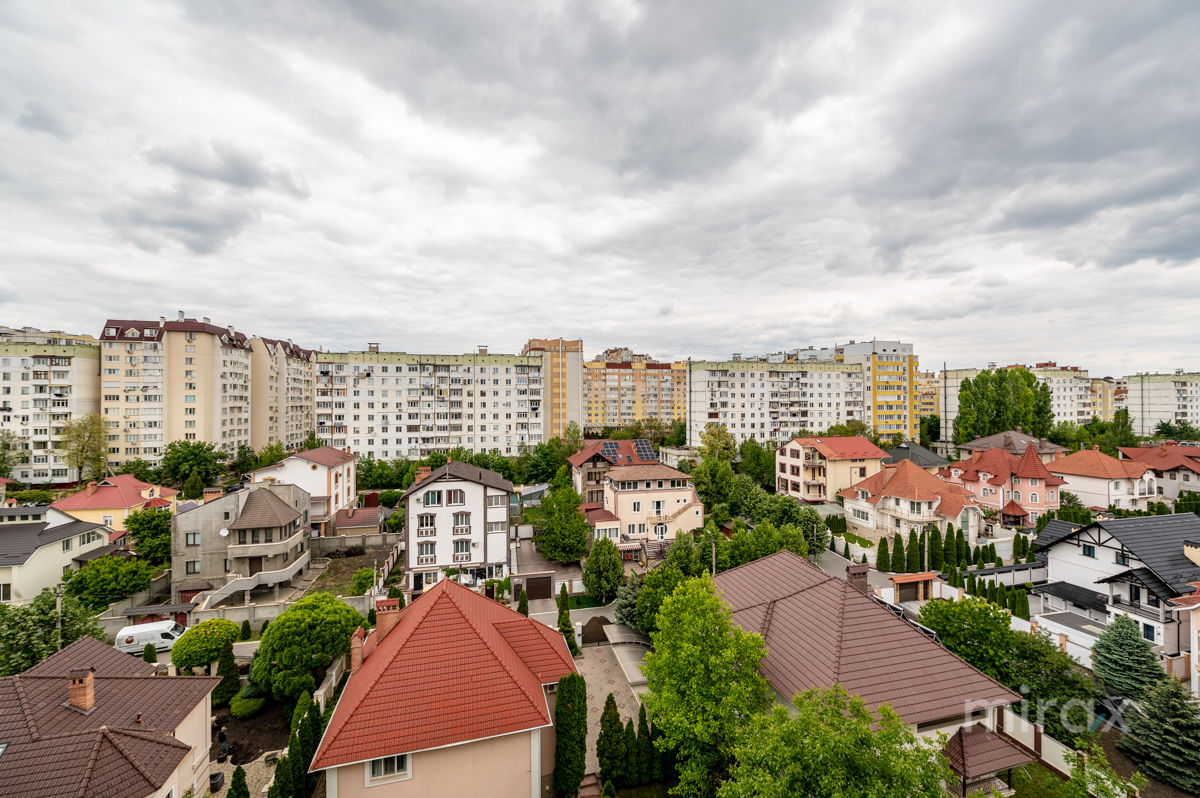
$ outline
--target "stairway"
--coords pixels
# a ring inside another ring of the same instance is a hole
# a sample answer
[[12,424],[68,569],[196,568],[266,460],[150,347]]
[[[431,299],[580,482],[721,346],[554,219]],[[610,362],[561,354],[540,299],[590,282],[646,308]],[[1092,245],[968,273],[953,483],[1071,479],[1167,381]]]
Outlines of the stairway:
[[601,798],[602,792],[599,780],[596,774],[592,773],[585,776],[581,783],[577,794],[579,798]]

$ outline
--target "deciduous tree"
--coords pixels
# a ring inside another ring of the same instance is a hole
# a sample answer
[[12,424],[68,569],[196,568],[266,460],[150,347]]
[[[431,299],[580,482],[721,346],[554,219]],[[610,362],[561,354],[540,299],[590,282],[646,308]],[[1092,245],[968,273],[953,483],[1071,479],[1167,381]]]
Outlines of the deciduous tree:
[[68,466],[78,471],[81,479],[96,479],[104,476],[107,461],[108,445],[106,441],[106,432],[103,419],[98,413],[89,413],[75,418],[68,422],[62,430],[60,446],[64,459]]
[[149,508],[131,513],[125,520],[126,530],[132,540],[134,549],[143,560],[153,565],[163,565],[171,560],[171,537],[172,515],[167,509]]
[[737,446],[733,436],[724,425],[710,421],[700,435],[699,453],[702,459],[712,459],[731,462],[737,453]]
[[586,519],[578,510],[582,498],[570,486],[552,491],[543,501],[541,507],[543,514],[542,519],[535,527],[535,542],[540,553],[546,558],[560,562],[578,562],[587,551],[587,543],[591,529]]
[[238,625],[224,618],[212,618],[187,629],[174,644],[171,650],[171,660],[176,668],[197,668],[206,666],[219,659],[226,645],[238,640],[241,631]]
[[328,593],[317,593],[305,597],[289,607],[264,632],[251,671],[255,683],[271,690],[278,701],[290,701],[307,689],[310,693],[317,687],[313,672],[330,665],[334,658],[349,652],[351,635],[364,619],[352,608]]
[[203,485],[211,484],[223,471],[222,463],[227,456],[218,450],[213,443],[205,441],[185,441],[178,440],[169,442],[165,448],[160,465],[161,478],[169,484],[178,487],[183,485],[195,473]]
[[8,676],[23,672],[81,637],[88,636],[104,641],[104,633],[86,608],[73,596],[63,596],[61,613],[57,610],[55,590],[46,588],[27,605],[0,604],[0,676]]
[[613,600],[624,579],[624,568],[618,548],[607,536],[596,538],[582,571],[582,579],[586,593],[591,599],[605,605]]
[[148,587],[156,569],[148,563],[137,559],[121,558],[109,554],[90,561],[77,570],[66,571],[62,576],[67,594],[78,598],[84,607],[94,610],[103,609],[111,603],[134,594]]

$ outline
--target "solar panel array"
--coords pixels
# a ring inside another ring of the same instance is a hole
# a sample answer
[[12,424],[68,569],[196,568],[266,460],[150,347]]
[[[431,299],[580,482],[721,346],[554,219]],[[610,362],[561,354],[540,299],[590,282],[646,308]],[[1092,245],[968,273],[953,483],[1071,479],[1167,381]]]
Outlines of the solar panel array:
[[644,460],[656,461],[658,458],[649,441],[642,439],[635,441],[636,453],[639,459]]
[[618,455],[619,449],[619,443],[615,441],[604,441],[602,444],[601,455],[612,462]]

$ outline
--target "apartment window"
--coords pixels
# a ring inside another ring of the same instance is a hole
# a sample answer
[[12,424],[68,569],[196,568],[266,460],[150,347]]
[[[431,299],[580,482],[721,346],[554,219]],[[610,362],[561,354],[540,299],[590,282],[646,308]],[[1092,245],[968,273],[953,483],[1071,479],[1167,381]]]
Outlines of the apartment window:
[[[3,602],[11,601],[11,585],[8,583],[0,583],[0,601],[5,601]],[[2,753],[2,748],[0,748],[0,753]]]
[[432,536],[435,532],[435,520],[436,516],[433,514],[422,514],[418,516],[418,523],[417,532],[418,536]]
[[102,518],[102,524],[108,527],[112,527],[113,523],[113,516],[109,515],[103,515]]
[[417,544],[418,564],[433,564],[435,561],[435,543],[431,542],[421,542]]
[[200,571],[200,561],[195,560],[185,562],[185,573],[191,575],[198,574]]
[[504,532],[507,524],[503,521],[489,521],[486,525],[486,532]]
[[425,492],[423,499],[423,503],[425,507],[434,506],[442,506],[442,491],[431,490]]
[[1095,546],[1091,544],[1083,544],[1082,548],[1082,552],[1083,556],[1091,558],[1096,558],[1096,553]]
[[632,504],[632,511],[636,513],[641,511],[641,501],[634,501]]
[[502,494],[500,495],[489,495],[487,498],[487,507],[498,507],[505,506],[507,502],[507,497]]
[[403,780],[411,777],[408,765],[408,758],[406,754],[393,756],[372,760],[369,766],[369,784],[384,781]]
[[465,492],[460,489],[454,489],[447,492],[447,505],[460,505],[465,504]]
[[470,513],[464,512],[455,512],[453,518],[454,534],[467,534],[470,530]]
[[195,532],[186,533],[186,545],[191,546],[196,546],[200,544],[200,537],[199,533]]
[[72,538],[67,538],[62,541],[62,551],[66,552],[71,550],[72,546]]

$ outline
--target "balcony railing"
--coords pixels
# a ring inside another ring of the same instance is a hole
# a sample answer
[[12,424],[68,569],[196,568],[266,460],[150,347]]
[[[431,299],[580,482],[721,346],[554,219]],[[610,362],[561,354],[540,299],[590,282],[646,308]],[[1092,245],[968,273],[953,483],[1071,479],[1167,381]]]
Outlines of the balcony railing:
[[226,548],[230,559],[246,557],[272,557],[286,552],[295,548],[300,542],[304,536],[304,531],[298,531],[287,538],[271,542],[252,543],[231,545]]
[[1159,621],[1163,621],[1161,607],[1156,607],[1144,604],[1140,601],[1132,602],[1119,595],[1112,595],[1110,606],[1118,608],[1122,611],[1128,612],[1149,619]]
[[435,555],[419,555],[417,558],[417,565],[427,565],[434,564],[436,559]]
[[468,526],[457,526],[453,528],[452,535],[469,535],[471,532],[471,528]]
[[432,537],[436,536],[436,528],[418,528],[416,532],[417,537]]
[[470,553],[455,553],[453,556],[453,562],[470,562]]

